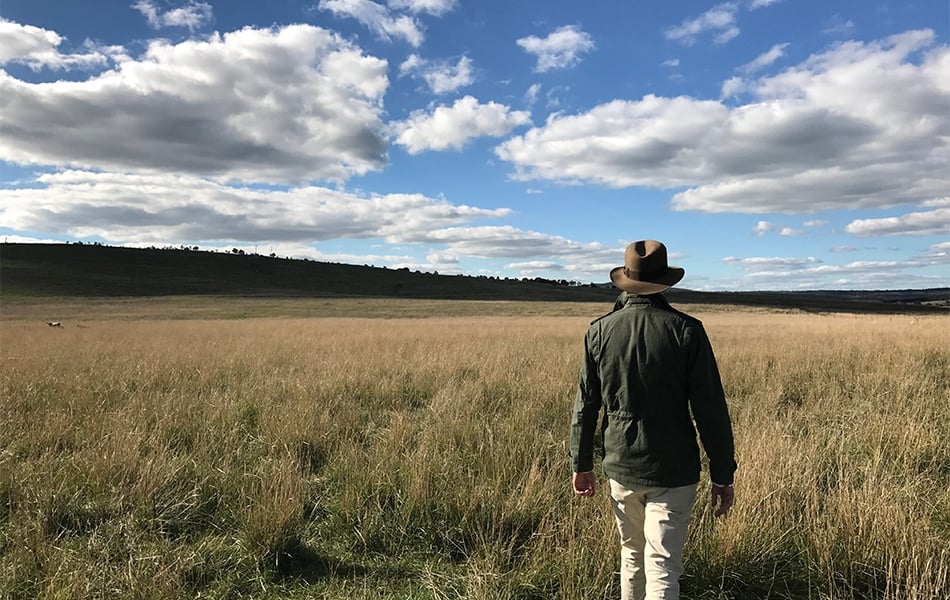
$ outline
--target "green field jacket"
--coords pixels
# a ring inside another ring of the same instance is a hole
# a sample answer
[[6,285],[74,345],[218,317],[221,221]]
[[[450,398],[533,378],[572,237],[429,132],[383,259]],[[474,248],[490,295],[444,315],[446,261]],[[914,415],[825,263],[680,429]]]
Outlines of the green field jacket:
[[602,426],[604,455],[602,466],[607,476],[626,486],[639,485],[674,487],[698,483],[701,467],[697,430],[709,462],[711,480],[720,485],[732,484],[736,466],[731,423],[717,366],[711,346],[701,321],[673,309],[662,295],[641,296],[622,294],[611,313],[594,321],[587,331],[571,427],[570,446],[574,472],[593,470],[595,437],[598,419],[603,408]]

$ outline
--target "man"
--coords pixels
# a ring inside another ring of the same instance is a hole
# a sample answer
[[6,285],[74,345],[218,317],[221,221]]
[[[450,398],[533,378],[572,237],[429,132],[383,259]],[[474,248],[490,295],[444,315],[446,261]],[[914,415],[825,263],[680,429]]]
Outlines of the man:
[[624,264],[609,273],[615,286],[623,291],[612,312],[592,322],[587,333],[571,427],[571,453],[573,465],[573,487],[576,494],[589,497],[595,494],[594,440],[598,417],[603,406],[603,469],[609,480],[611,497],[621,541],[621,590],[623,600],[677,600],[688,524],[700,475],[700,458],[696,429],[708,458],[715,516],[725,515],[734,504],[733,477],[736,466],[731,423],[713,351],[701,322],[672,308],[661,294],[684,277],[684,269],[668,266],[666,246],[654,240],[637,241],[626,247]]

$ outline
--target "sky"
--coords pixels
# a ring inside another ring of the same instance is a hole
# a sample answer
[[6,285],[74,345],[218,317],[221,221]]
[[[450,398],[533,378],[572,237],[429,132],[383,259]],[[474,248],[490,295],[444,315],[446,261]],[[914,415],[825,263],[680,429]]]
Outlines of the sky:
[[630,241],[655,238],[666,244],[672,264],[687,270],[680,287],[698,290],[900,289],[950,286],[950,10],[945,0],[737,0],[732,2],[593,0],[207,0],[0,0],[0,238],[8,242],[76,242],[139,247],[185,246],[453,274],[606,282]]

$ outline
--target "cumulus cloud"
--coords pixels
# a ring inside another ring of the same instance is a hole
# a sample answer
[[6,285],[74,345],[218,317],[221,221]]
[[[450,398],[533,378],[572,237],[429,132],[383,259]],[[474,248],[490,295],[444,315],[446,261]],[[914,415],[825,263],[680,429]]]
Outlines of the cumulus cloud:
[[739,9],[738,3],[724,3],[715,6],[699,16],[685,20],[678,26],[667,29],[664,34],[667,39],[690,45],[696,42],[700,36],[708,32],[714,32],[713,42],[720,44],[728,42],[739,35],[740,30],[736,23],[736,17]]
[[176,44],[160,40],[151,42],[142,57],[121,61],[116,69],[84,81],[34,84],[0,73],[0,159],[18,163],[115,170],[166,170],[238,180],[289,182],[309,180],[340,180],[384,167],[386,146],[381,119],[382,99],[388,84],[385,61],[367,55],[335,34],[306,24],[274,29],[247,29]]
[[21,63],[36,71],[45,68],[57,70],[84,69],[103,67],[109,63],[110,58],[106,52],[87,43],[83,53],[62,53],[59,49],[65,40],[55,32],[30,25],[23,25],[0,18],[0,65],[11,63]]
[[846,226],[845,231],[857,236],[906,235],[950,235],[950,208],[941,208],[931,211],[915,212],[895,217],[871,219],[858,219],[853,221]]
[[453,92],[462,87],[472,84],[475,80],[473,72],[471,59],[465,56],[461,57],[457,63],[453,65],[443,61],[430,61],[422,58],[416,54],[411,54],[400,66],[400,74],[418,76],[424,79],[433,93],[438,94]]
[[82,237],[98,236],[108,240],[149,243],[167,240],[305,242],[344,238],[383,238],[396,242],[419,238],[430,231],[479,219],[505,217],[511,212],[506,209],[482,209],[415,194],[357,195],[320,187],[308,186],[279,191],[229,186],[193,176],[104,173],[84,171],[66,171],[38,176],[36,188],[0,189],[0,220],[5,226],[22,231],[40,231]]
[[152,29],[160,29],[168,27],[184,27],[193,31],[211,22],[213,15],[211,4],[192,0],[180,7],[166,10],[161,10],[153,0],[139,0],[131,6],[144,15]]
[[[321,0],[318,5],[319,9],[331,12],[339,16],[353,18],[371,30],[379,38],[385,41],[390,41],[395,38],[404,40],[414,47],[420,46],[425,38],[420,24],[414,18],[404,15],[395,15],[387,7],[370,0]],[[411,1],[405,4],[416,4]]]
[[556,69],[563,69],[571,67],[579,63],[585,54],[593,50],[595,45],[590,35],[576,26],[561,26],[544,38],[529,36],[517,40],[517,44],[528,53],[536,57],[535,71],[541,73]]
[[440,16],[454,9],[458,4],[457,0],[388,0],[388,7],[399,10],[407,10],[414,13],[418,13],[423,12],[435,16]]
[[522,111],[512,111],[507,106],[491,102],[483,104],[470,95],[458,100],[451,106],[438,106],[431,114],[420,111],[412,114],[409,119],[393,126],[396,136],[395,143],[406,147],[407,151],[414,154],[427,150],[461,149],[468,140],[480,136],[503,136],[516,127],[531,122],[529,113]]
[[748,84],[754,101],[732,108],[719,101],[683,97],[667,98],[650,95],[638,101],[613,101],[576,115],[553,115],[546,124],[503,142],[495,151],[499,157],[515,165],[514,179],[548,179],[566,183],[592,183],[616,187],[687,188],[672,197],[672,207],[678,210],[757,213],[876,208],[914,203],[945,196],[948,182],[950,116],[945,107],[950,84],[950,48],[934,46],[933,31],[914,31],[873,42],[840,44],[780,73]]

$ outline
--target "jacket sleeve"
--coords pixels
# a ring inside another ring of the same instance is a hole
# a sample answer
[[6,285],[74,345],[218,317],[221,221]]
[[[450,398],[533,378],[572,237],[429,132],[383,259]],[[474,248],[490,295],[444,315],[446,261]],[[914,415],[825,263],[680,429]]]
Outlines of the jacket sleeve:
[[591,336],[590,332],[585,336],[584,351],[580,369],[576,398],[573,406],[570,439],[570,453],[572,460],[572,467],[574,472],[585,472],[593,470],[594,440],[598,418],[601,407],[601,384],[596,363],[591,351]]
[[709,459],[710,478],[713,482],[723,485],[732,484],[737,466],[735,459],[733,432],[719,372],[710,342],[702,325],[697,325],[691,336],[688,377],[690,406],[704,450]]

